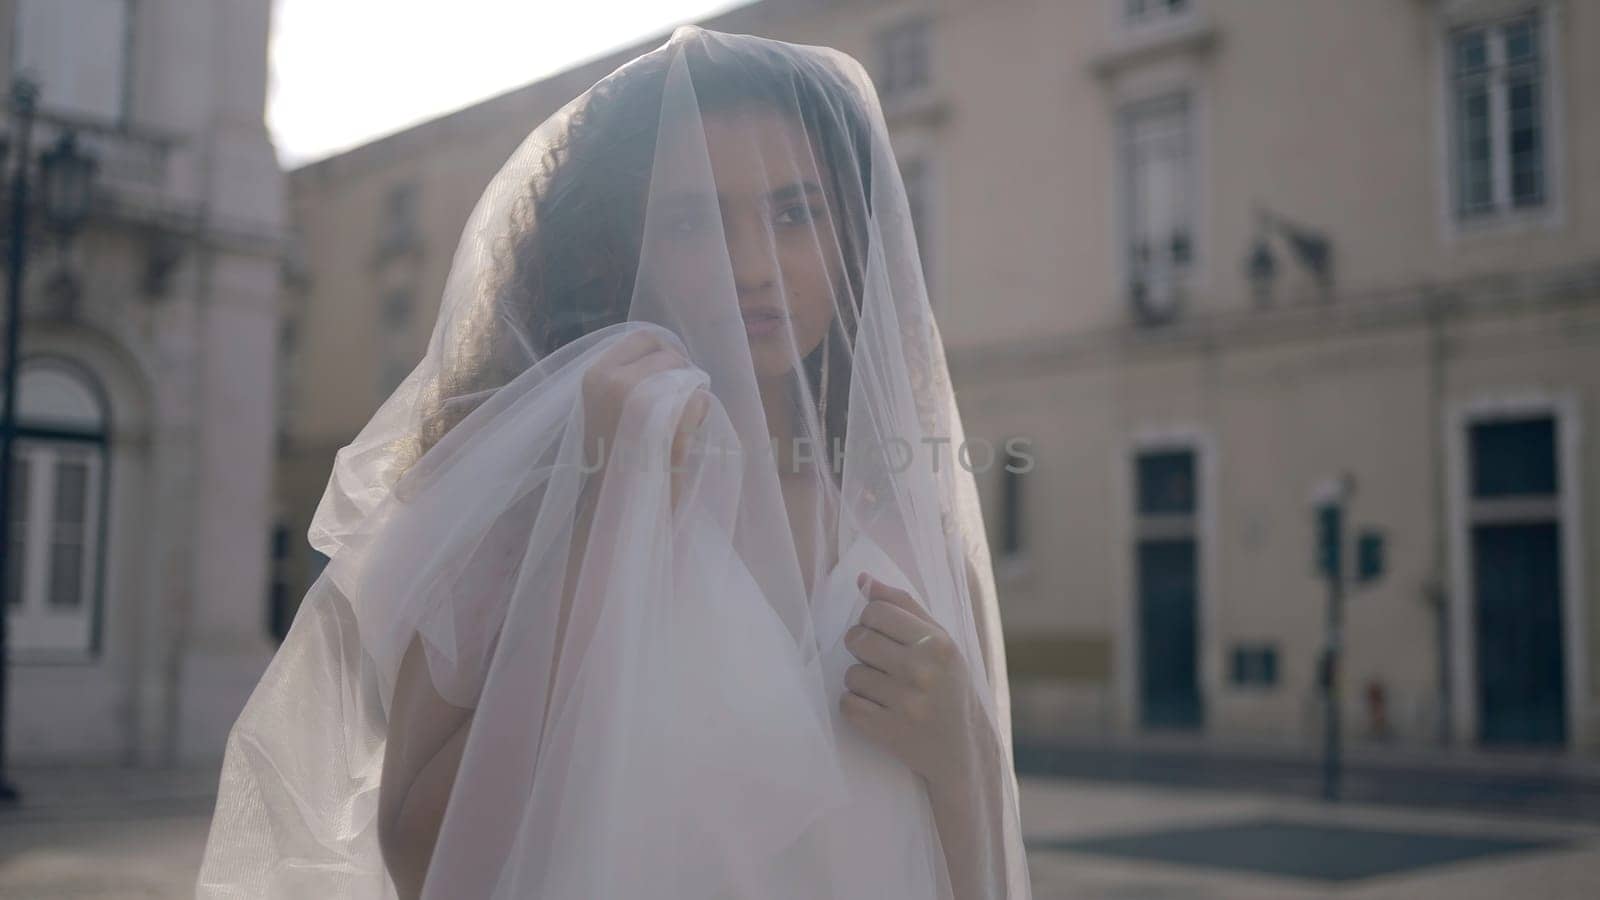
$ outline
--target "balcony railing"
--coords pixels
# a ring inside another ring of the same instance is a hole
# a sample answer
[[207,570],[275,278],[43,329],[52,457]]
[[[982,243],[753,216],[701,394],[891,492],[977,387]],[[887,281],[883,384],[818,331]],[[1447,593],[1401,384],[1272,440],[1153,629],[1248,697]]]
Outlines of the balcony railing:
[[[62,132],[75,132],[79,149],[97,160],[96,182],[111,190],[141,195],[160,194],[171,184],[169,168],[175,147],[180,143],[177,137],[148,129],[136,128],[41,110],[36,117],[31,142],[35,155],[53,145]],[[8,120],[5,126],[8,140],[14,128]]]

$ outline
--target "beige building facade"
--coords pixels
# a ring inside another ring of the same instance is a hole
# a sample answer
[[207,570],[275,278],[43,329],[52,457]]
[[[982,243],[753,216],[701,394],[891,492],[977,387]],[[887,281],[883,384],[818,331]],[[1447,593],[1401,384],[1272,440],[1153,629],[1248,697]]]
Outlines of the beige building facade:
[[[1329,635],[1329,583],[1317,573],[1317,505],[1342,489],[1345,584],[1337,685],[1350,739],[1600,753],[1600,440],[1600,60],[1600,7],[1572,0],[1406,0],[1382,3],[1227,0],[944,0],[902,2],[766,0],[701,24],[847,50],[873,70],[892,128],[969,437],[1031,441],[1032,471],[981,475],[1008,640],[1018,739],[1176,731],[1210,738],[1315,745],[1323,732],[1320,658]],[[333,458],[421,354],[460,230],[483,186],[535,123],[656,39],[292,172],[293,217],[302,253],[285,333],[286,378],[278,495],[283,554],[274,566],[286,610],[318,571],[303,538]],[[1381,556],[1380,575],[1358,575]]]
[[[8,618],[7,762],[20,764],[164,764],[216,762],[228,730],[275,648],[266,620],[266,554],[271,516],[278,304],[286,228],[286,183],[264,124],[269,0],[0,0],[0,87],[8,97],[19,74],[39,87],[30,166],[34,165],[21,345]],[[45,228],[36,158],[68,132],[97,163],[86,220],[65,245]],[[4,124],[15,164],[18,122],[8,113]]]

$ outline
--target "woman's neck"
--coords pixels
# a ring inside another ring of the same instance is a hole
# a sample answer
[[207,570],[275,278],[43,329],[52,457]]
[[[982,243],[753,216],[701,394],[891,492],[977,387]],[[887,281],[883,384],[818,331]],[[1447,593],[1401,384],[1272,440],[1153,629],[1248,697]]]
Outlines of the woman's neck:
[[800,473],[794,464],[794,446],[795,428],[791,390],[792,378],[785,376],[763,377],[758,380],[758,388],[776,464],[780,478],[792,477]]

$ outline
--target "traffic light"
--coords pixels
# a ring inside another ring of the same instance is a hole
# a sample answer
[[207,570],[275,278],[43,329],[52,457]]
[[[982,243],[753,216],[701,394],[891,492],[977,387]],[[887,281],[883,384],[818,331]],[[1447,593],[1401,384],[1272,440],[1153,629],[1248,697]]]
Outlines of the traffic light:
[[1342,571],[1342,506],[1336,502],[1323,502],[1317,506],[1316,512],[1317,532],[1317,567],[1321,574],[1330,579],[1336,579]]
[[1374,529],[1361,531],[1357,539],[1357,580],[1363,583],[1374,581],[1383,575],[1385,563],[1384,558],[1384,538],[1382,532]]

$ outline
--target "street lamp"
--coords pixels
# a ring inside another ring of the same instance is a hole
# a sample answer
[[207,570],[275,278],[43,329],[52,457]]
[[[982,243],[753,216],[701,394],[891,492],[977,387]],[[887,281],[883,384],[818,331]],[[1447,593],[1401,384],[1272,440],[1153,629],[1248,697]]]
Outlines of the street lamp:
[[1256,304],[1262,308],[1270,303],[1272,285],[1275,279],[1277,264],[1265,234],[1260,234],[1247,262],[1247,274],[1251,284]]
[[[12,558],[10,538],[13,461],[16,425],[17,387],[28,216],[28,199],[31,135],[39,93],[37,85],[25,76],[18,76],[13,84],[11,109],[16,151],[11,161],[9,201],[9,240],[6,288],[6,324],[3,384],[3,408],[0,412],[0,593],[9,593],[8,566],[21,564]],[[43,179],[42,199],[47,224],[65,241],[81,226],[87,214],[95,162],[77,149],[75,134],[63,132],[52,149],[40,156]],[[21,797],[5,776],[6,681],[9,670],[7,624],[10,603],[20,599],[7,596],[0,600],[0,804],[15,804]]]
[[97,160],[78,150],[76,132],[64,131],[50,150],[41,155],[41,162],[45,217],[52,230],[62,237],[69,237],[81,227],[88,214],[92,183],[97,167]]
[[1257,209],[1258,226],[1255,242],[1245,264],[1246,273],[1252,287],[1256,302],[1260,306],[1268,306],[1278,270],[1278,266],[1271,247],[1270,236],[1275,231],[1281,235],[1300,263],[1314,277],[1326,300],[1331,291],[1333,275],[1333,248],[1331,240],[1321,233],[1263,209]]

